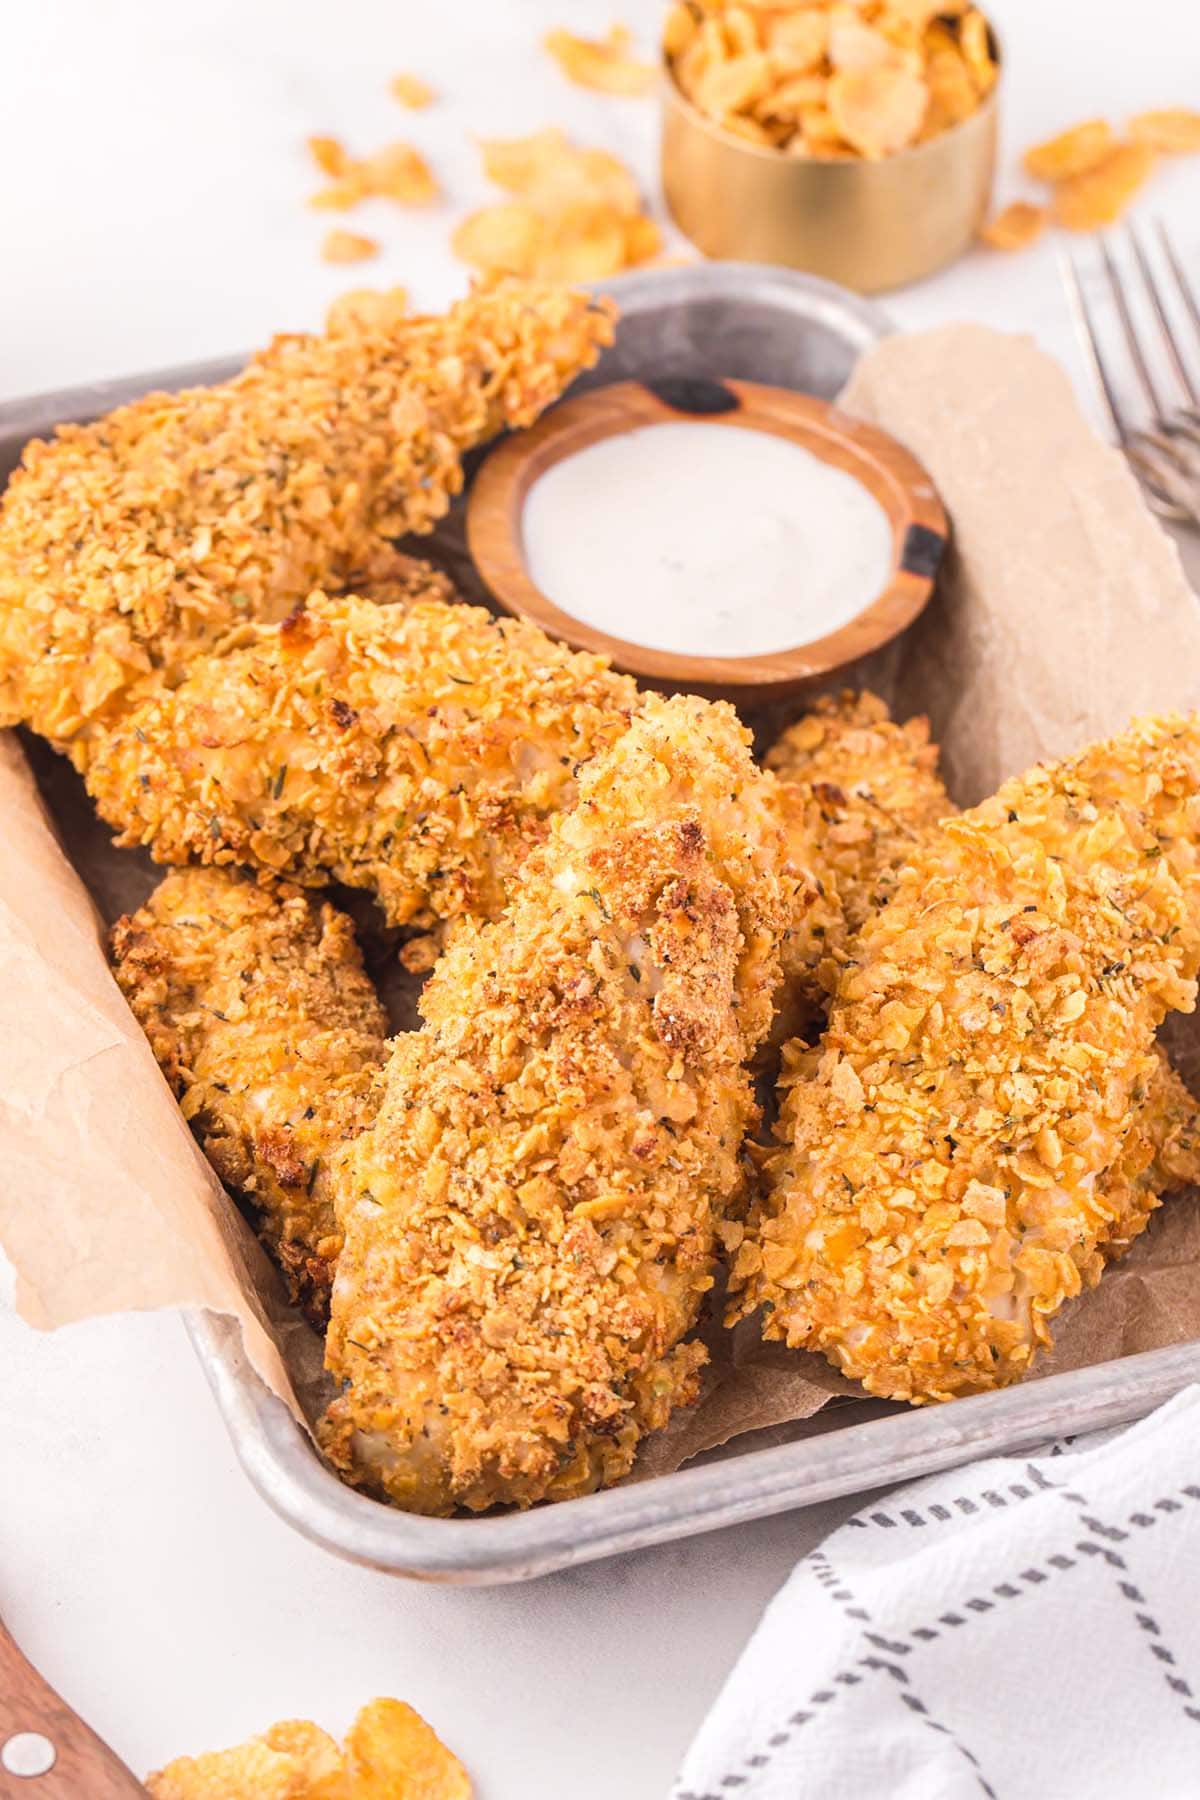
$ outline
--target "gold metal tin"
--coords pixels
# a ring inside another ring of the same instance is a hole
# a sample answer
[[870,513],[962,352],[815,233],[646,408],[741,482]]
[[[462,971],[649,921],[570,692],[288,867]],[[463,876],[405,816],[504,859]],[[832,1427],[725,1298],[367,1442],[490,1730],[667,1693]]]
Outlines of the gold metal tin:
[[877,161],[856,160],[819,161],[753,145],[728,133],[701,112],[682,94],[668,65],[663,85],[662,179],[667,206],[680,229],[707,257],[778,264],[811,272],[864,294],[892,289],[920,279],[955,259],[970,246],[989,205],[996,155],[1000,78],[973,116],[924,144]]

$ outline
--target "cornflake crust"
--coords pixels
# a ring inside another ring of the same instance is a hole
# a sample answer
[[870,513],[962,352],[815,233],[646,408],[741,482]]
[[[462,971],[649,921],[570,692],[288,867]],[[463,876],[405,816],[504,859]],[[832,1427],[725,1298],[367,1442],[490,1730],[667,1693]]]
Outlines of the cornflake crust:
[[236,863],[315,886],[335,880],[374,893],[390,925],[424,925],[465,914],[494,916],[526,855],[544,836],[551,816],[574,798],[577,767],[620,735],[637,700],[636,685],[593,654],[571,651],[530,624],[420,593],[389,605],[355,597],[314,595],[279,626],[247,626],[221,655],[197,658],[192,673],[173,687],[157,684],[91,744],[86,781],[97,808],[126,845],[141,844],[162,862]]
[[459,927],[421,997],[422,1029],[395,1040],[375,1128],[347,1151],[339,1195],[345,1241],[335,1283],[326,1363],[344,1389],[318,1428],[324,1452],[344,1478],[402,1507],[427,1514],[565,1498],[615,1480],[630,1469],[639,1440],[693,1396],[703,1348],[687,1339],[713,1281],[718,1238],[745,1195],[744,1139],[758,1117],[745,1065],[769,1027],[782,933],[790,908],[776,780],[753,765],[747,735],[730,708],[690,696],[648,697],[627,733],[581,772],[576,808],[560,816],[495,924]]
[[340,1238],[330,1188],[330,1154],[372,1122],[375,1109],[374,1077],[384,1060],[388,1023],[360,956],[349,919],[332,906],[287,885],[267,891],[241,872],[191,867],[168,875],[140,910],[116,922],[111,935],[113,973],[208,1160],[223,1183],[253,1207],[264,1242],[285,1275],[291,1297],[322,1330]]
[[1141,720],[1121,736],[1005,785],[991,801],[934,829],[905,866],[888,904],[865,924],[839,982],[827,1032],[817,1052],[793,1048],[780,1151],[732,1277],[738,1314],[765,1306],[764,1334],[818,1350],[875,1394],[920,1402],[993,1387],[1018,1379],[1050,1338],[1049,1321],[1141,1228],[1163,1189],[1195,1164],[1194,1107],[1161,1066],[1153,1034],[1167,1011],[1194,1006],[1200,950],[1200,887],[1196,845],[1200,814],[1200,718]]
[[96,746],[139,694],[176,683],[253,620],[281,621],[313,591],[359,587],[395,559],[391,539],[432,529],[462,486],[461,454],[505,428],[529,424],[612,339],[611,312],[588,297],[539,284],[503,280],[482,285],[444,315],[340,323],[332,336],[280,336],[237,377],[217,387],[149,395],[90,424],[64,426],[47,442],[31,442],[0,501],[0,725],[26,724],[65,751],[85,774]]
[[993,89],[1000,73],[984,13],[961,0],[945,4],[924,0],[860,0],[852,7],[835,0],[783,0],[769,7],[741,0],[677,0],[668,10],[663,45],[674,80],[688,100],[722,128],[752,143],[791,155],[821,159],[858,158],[877,160],[938,136],[975,114]]
[[472,1785],[464,1767],[413,1709],[400,1701],[378,1698],[360,1711],[340,1748],[332,1737],[307,1720],[284,1721],[236,1748],[178,1759],[146,1778],[151,1800],[471,1800]]
[[937,771],[938,754],[924,716],[897,724],[883,701],[869,691],[846,691],[822,698],[778,739],[764,760],[782,784],[790,851],[794,865],[807,872],[816,891],[805,893],[794,928],[788,934],[783,948],[784,1000],[780,1011],[792,1030],[825,1014],[855,934],[886,898],[926,831],[955,810]]

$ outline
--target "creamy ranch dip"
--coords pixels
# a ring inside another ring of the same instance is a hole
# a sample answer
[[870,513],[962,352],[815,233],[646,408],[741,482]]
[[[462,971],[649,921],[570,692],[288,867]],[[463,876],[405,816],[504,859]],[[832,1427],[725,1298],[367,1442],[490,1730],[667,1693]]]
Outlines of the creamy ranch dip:
[[530,578],[555,605],[581,622],[647,648],[685,654],[751,657],[805,645],[847,623],[884,589],[892,564],[892,531],[884,509],[860,482],[789,440],[755,429],[695,422],[644,425],[598,442],[552,465],[530,488],[521,517],[524,548]]

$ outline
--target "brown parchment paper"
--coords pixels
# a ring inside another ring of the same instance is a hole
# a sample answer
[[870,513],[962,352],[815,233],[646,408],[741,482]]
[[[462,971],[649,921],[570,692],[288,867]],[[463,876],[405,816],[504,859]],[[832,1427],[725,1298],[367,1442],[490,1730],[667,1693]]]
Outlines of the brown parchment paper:
[[[1064,373],[1029,341],[966,325],[883,342],[861,362],[842,404],[903,440],[929,468],[953,522],[954,542],[937,597],[905,638],[856,670],[901,711],[929,713],[955,801],[971,805],[1011,773],[1120,727],[1136,712],[1200,706],[1200,611],[1171,542],[1148,512],[1122,459],[1089,431]],[[142,900],[156,878],[146,858],[113,849],[70,770],[43,747],[0,736],[0,1243],[17,1269],[19,1311],[41,1328],[120,1309],[203,1306],[236,1318],[257,1372],[301,1417],[319,1402],[317,1340],[284,1306],[267,1261],[203,1160],[106,968],[101,925]],[[715,1312],[705,1329],[711,1358],[701,1401],[644,1448],[635,1479],[663,1472],[748,1432],[789,1437],[880,1408],[816,1357],[759,1344],[752,1322],[725,1333]],[[1200,1336],[1200,1203],[1186,1195],[1168,1201],[1127,1259],[1065,1314],[1043,1374]],[[462,557],[461,515],[456,512],[431,547],[471,597],[479,596]],[[1173,1051],[1200,1093],[1200,1032],[1187,1020],[1173,1032]],[[412,1023],[412,991],[389,983],[394,1023]],[[800,708],[754,721],[766,736]],[[387,944],[375,945],[379,968],[387,967]]]

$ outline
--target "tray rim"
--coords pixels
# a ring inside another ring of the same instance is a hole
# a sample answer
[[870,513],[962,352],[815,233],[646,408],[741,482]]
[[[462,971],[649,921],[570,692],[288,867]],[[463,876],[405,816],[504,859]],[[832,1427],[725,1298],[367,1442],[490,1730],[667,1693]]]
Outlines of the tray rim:
[[325,1467],[284,1403],[268,1390],[247,1362],[234,1319],[190,1311],[183,1319],[243,1469],[264,1501],[302,1536],[353,1563],[391,1574],[437,1583],[478,1586],[512,1583],[853,1494],[869,1494],[988,1455],[1008,1454],[1061,1436],[1132,1423],[1200,1379],[1200,1340],[1140,1353],[937,1406],[917,1408],[770,1448],[747,1451],[528,1511],[474,1517],[432,1518],[397,1511],[348,1489]]
[[[280,1517],[309,1540],[345,1560],[391,1574],[440,1583],[480,1585],[514,1582],[855,1493],[872,1492],[991,1453],[1010,1452],[1063,1434],[1132,1422],[1200,1378],[1200,1340],[1139,1354],[937,1407],[915,1409],[768,1449],[735,1451],[720,1459],[532,1511],[474,1518],[431,1519],[399,1512],[347,1489],[322,1463],[300,1425],[248,1365],[236,1321],[227,1316],[187,1310],[181,1314],[239,1461],[255,1489]],[[783,311],[803,293],[807,315],[840,329],[858,353],[894,329],[880,306],[821,279],[789,270],[736,263],[701,263],[668,270],[636,272],[597,288],[613,294],[626,317],[696,297],[779,299]],[[232,354],[0,401],[0,437],[37,438],[65,421],[84,421],[148,392],[222,381],[244,366],[247,355]]]

